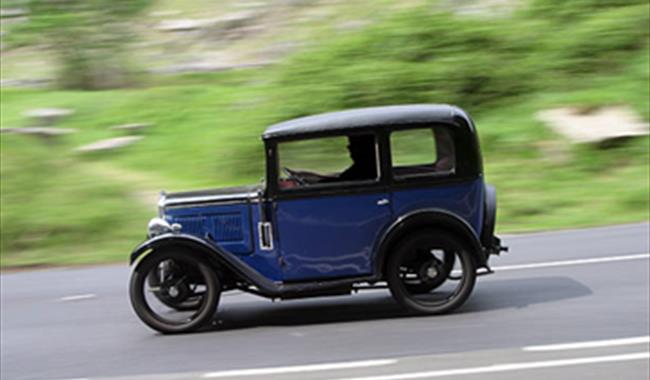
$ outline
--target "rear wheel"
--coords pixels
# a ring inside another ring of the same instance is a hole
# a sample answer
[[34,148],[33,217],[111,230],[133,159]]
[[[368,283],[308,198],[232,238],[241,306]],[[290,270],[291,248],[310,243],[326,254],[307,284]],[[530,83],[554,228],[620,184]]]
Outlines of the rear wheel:
[[428,293],[442,285],[446,281],[448,276],[452,271],[456,261],[454,252],[450,251],[419,249],[416,260],[413,264],[413,271],[418,276],[412,276],[412,278],[405,282],[407,290],[415,294],[421,294]]
[[433,230],[425,230],[406,237],[398,245],[395,251],[388,260],[386,270],[386,277],[391,292],[396,301],[408,309],[413,311],[430,314],[441,314],[454,310],[463,304],[472,292],[476,278],[476,265],[471,253],[462,242],[453,236]]
[[218,305],[221,289],[219,280],[215,272],[205,260],[195,256],[185,250],[166,250],[152,253],[137,264],[132,273],[130,283],[130,296],[133,309],[141,320],[150,327],[163,333],[180,333],[194,331],[211,321]]

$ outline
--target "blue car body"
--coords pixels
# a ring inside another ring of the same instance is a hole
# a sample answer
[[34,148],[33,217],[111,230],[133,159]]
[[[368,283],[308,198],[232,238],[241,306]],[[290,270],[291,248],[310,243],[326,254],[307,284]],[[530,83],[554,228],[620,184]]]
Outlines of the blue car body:
[[[170,228],[150,232],[148,240],[136,248],[130,257],[133,263],[145,254],[170,242],[182,243],[204,252],[233,273],[233,288],[244,282],[249,290],[271,297],[281,297],[291,290],[307,294],[319,284],[333,284],[381,281],[382,267],[392,244],[407,230],[423,224],[438,226],[460,236],[474,249],[478,267],[488,268],[488,257],[502,249],[499,240],[494,234],[495,203],[494,189],[484,183],[480,151],[474,125],[469,116],[459,108],[445,105],[415,105],[370,108],[326,114],[293,120],[270,127],[263,136],[267,162],[265,185],[182,193],[163,194],[159,204],[159,215]],[[367,186],[330,187],[322,189],[299,191],[279,189],[277,180],[279,173],[277,146],[286,141],[361,133],[375,133],[381,153],[378,157],[382,171],[377,182]],[[456,144],[457,168],[453,175],[416,182],[412,185],[401,183],[391,176],[391,159],[388,138],[392,130],[433,124],[450,128]],[[304,283],[303,287],[291,286]]]

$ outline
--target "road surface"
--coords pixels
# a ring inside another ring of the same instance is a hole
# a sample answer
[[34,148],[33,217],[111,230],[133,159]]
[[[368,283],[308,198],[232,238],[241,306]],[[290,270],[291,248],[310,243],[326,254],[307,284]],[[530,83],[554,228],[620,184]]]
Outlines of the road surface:
[[491,261],[496,274],[480,277],[470,300],[457,312],[447,316],[413,317],[402,311],[384,290],[365,291],[351,297],[335,297],[273,303],[265,299],[239,293],[223,297],[214,327],[206,332],[176,336],[162,336],[145,327],[132,312],[127,295],[129,268],[123,265],[76,269],[65,268],[1,274],[1,379],[202,379],[206,378],[263,379],[347,379],[382,380],[431,378],[532,379],[649,379],[649,276],[650,226],[644,223],[592,229],[508,236],[503,239],[511,252]]

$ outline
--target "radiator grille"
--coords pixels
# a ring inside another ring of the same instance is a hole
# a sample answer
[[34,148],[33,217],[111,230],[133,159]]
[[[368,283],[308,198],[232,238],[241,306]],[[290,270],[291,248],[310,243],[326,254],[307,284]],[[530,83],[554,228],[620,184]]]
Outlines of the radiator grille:
[[206,221],[206,217],[177,217],[172,219],[172,222],[181,224],[182,228],[182,232],[194,235],[201,236],[205,235],[206,231],[205,227]]
[[238,212],[225,214],[209,215],[198,217],[179,217],[173,218],[172,222],[181,223],[183,232],[202,237],[209,232],[215,240],[219,242],[230,241],[240,241],[244,239],[243,232],[242,219],[241,214]]
[[242,223],[242,219],[239,213],[233,214],[226,214],[212,217],[213,231],[216,241],[238,241],[243,239]]

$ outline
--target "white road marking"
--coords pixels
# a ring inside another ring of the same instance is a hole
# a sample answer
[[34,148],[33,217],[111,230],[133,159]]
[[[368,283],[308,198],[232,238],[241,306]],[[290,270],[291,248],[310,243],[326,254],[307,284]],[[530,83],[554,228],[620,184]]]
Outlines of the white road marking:
[[96,298],[96,294],[78,294],[80,295],[75,295],[63,297],[59,298],[59,301],[65,302],[70,301],[76,301],[89,299]]
[[245,376],[283,374],[291,373],[308,372],[332,370],[357,368],[389,365],[398,362],[394,359],[382,359],[378,360],[371,360],[351,362],[329,363],[293,366],[250,369],[234,370],[206,373],[201,376],[204,378],[224,378]]
[[408,373],[362,377],[339,379],[337,380],[404,380],[448,376],[469,375],[473,374],[490,373],[511,371],[544,368],[567,366],[600,363],[636,360],[646,359],[650,358],[650,352],[633,353],[618,355],[590,357],[567,359],[544,361],[500,364],[480,367],[453,369]]
[[650,343],[650,336],[643,336],[641,337],[637,337],[617,339],[593,341],[588,341],[568,343],[532,346],[523,347],[522,350],[527,351],[549,351],[566,350],[577,349],[592,348],[607,347],[639,344],[646,343]]
[[572,260],[545,262],[500,266],[492,267],[493,270],[498,271],[503,271],[527,269],[532,269],[553,267],[578,265],[600,263],[622,261],[646,259],[650,258],[650,253],[644,253],[642,254],[638,254],[614,256]]

